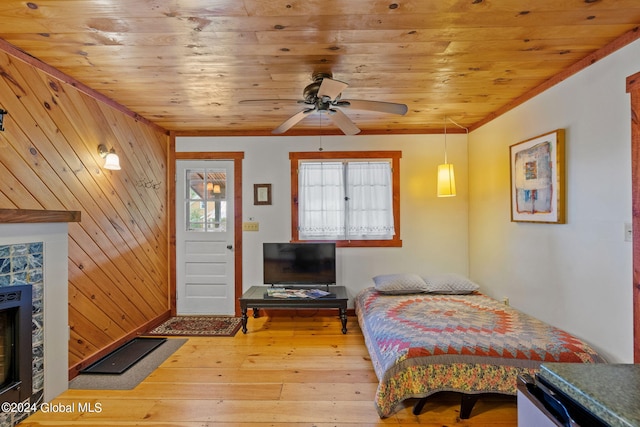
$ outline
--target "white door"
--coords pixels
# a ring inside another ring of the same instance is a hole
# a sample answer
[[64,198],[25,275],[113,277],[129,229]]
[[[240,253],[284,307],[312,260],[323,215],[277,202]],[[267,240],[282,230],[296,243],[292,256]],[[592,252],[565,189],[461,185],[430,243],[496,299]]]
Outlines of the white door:
[[234,227],[233,161],[219,160],[179,160],[176,164],[177,181],[176,186],[176,246],[177,314],[182,315],[233,315],[235,311],[233,235]]

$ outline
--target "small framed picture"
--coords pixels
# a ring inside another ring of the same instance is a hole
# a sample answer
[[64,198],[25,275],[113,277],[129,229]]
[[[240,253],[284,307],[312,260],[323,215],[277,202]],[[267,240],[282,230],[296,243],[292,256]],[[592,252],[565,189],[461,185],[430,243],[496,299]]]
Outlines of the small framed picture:
[[516,222],[531,222],[564,224],[565,217],[564,129],[559,129],[548,133],[510,146],[511,207],[511,221]]
[[271,188],[271,184],[254,184],[254,205],[271,205],[272,203]]

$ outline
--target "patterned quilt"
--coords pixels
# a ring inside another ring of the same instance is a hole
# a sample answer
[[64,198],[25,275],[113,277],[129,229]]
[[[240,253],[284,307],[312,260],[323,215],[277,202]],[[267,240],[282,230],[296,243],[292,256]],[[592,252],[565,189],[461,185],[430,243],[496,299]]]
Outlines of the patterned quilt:
[[518,374],[535,374],[542,362],[592,363],[605,362],[588,344],[565,332],[479,293],[464,295],[436,295],[432,294],[384,295],[369,287],[356,295],[355,306],[358,318],[379,384],[376,394],[375,404],[381,418],[390,416],[404,399],[425,397],[440,391],[454,391],[466,393],[498,393],[515,395]]

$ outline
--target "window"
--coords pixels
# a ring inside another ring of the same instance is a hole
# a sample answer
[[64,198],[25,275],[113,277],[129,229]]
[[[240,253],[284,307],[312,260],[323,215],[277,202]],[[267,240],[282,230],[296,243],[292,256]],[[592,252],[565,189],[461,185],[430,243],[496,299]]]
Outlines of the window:
[[312,241],[325,240],[335,241],[338,246],[401,246],[399,215],[399,162],[401,151],[384,151],[382,152],[348,152],[290,153],[292,196],[292,241]]

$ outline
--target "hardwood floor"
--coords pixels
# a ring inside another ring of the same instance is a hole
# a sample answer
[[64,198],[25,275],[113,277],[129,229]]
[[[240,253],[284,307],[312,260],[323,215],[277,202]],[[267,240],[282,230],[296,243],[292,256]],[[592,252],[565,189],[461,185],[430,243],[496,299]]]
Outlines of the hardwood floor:
[[[64,405],[75,405],[73,410],[65,413],[36,413],[23,422],[20,426],[231,426],[375,426],[379,425],[466,426],[517,426],[515,399],[506,396],[478,400],[469,420],[458,420],[459,398],[454,395],[438,395],[433,397],[419,416],[412,415],[413,399],[389,419],[379,419],[373,403],[377,382],[356,318],[349,317],[347,334],[343,335],[338,317],[311,317],[312,312],[300,310],[300,317],[280,316],[249,318],[247,335],[240,332],[234,337],[191,338],[155,371],[133,390],[69,390],[51,402]],[[78,411],[82,405],[102,411],[92,413]]]

